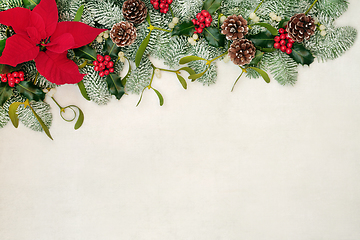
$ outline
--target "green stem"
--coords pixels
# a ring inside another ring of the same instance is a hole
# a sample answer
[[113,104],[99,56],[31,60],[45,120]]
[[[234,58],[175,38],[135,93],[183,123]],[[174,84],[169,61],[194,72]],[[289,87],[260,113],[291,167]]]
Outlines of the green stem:
[[167,32],[173,32],[170,30],[164,29],[157,27],[154,26],[153,28],[157,30],[159,30]]
[[64,108],[61,106],[59,104],[54,98],[55,97],[51,97],[52,99],[60,109],[60,111],[64,111]]
[[255,14],[257,11],[263,3],[265,0],[262,0],[261,2],[256,8],[254,12]]
[[234,84],[231,90],[232,93],[233,91],[235,86],[238,81],[246,70],[242,68],[241,67],[242,71],[242,72],[237,79]]
[[148,86],[146,87],[149,89],[151,89],[152,85],[151,87],[152,84],[155,72],[155,68],[154,68],[152,73],[151,80]]
[[213,60],[208,60],[207,63],[209,65],[214,61],[226,55],[227,53],[228,55],[228,51],[225,52],[219,56],[215,58],[211,59]]
[[174,15],[170,4],[169,7],[172,17],[174,18]]
[[305,13],[306,16],[309,12],[311,10],[318,0],[315,0],[313,3]]

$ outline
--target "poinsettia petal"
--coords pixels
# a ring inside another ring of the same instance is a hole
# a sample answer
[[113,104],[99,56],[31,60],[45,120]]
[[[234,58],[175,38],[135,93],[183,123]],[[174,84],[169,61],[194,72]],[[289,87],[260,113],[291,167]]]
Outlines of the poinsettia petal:
[[51,38],[51,42],[49,44],[43,45],[46,46],[47,50],[58,53],[61,53],[67,50],[72,48],[75,44],[73,36],[69,33],[66,33],[62,35],[54,39],[55,38]]
[[57,6],[55,0],[41,0],[39,4],[34,8],[32,12],[35,13],[39,14],[41,16],[45,23],[45,29],[48,37],[54,33],[58,22],[58,11]]
[[32,27],[28,27],[27,30],[27,34],[30,39],[31,42],[35,45],[40,43],[41,39],[41,37],[37,29],[38,28]]
[[30,23],[29,27],[35,27],[39,33],[40,36],[39,43],[41,39],[44,39],[51,35],[47,35],[46,31],[45,30],[45,23],[42,17],[38,14],[32,11],[30,19]]
[[5,64],[13,66],[15,66],[18,64],[32,60],[38,55],[39,51],[39,47],[32,43],[30,39],[27,35],[19,34],[15,34],[6,40],[6,42],[4,50],[0,58],[0,64]]
[[38,56],[35,59],[36,66],[39,73],[51,82],[59,85],[64,84],[74,84],[80,82],[85,74],[80,74],[78,67],[75,63],[67,58],[67,52],[60,53],[60,54],[52,52],[48,50],[44,52],[40,52]]
[[0,12],[0,23],[3,24],[7,26],[11,26],[16,33],[20,34],[24,34],[26,33],[26,29],[29,25],[29,22],[31,11],[28,9],[17,7],[15,8],[9,9],[5,11]]
[[57,27],[53,35],[52,34],[52,38],[55,38],[65,33],[69,33],[73,35],[75,42],[75,46],[72,48],[77,48],[81,47],[90,43],[102,32],[108,30],[106,29],[100,29],[91,27],[83,23],[79,22],[59,22]]

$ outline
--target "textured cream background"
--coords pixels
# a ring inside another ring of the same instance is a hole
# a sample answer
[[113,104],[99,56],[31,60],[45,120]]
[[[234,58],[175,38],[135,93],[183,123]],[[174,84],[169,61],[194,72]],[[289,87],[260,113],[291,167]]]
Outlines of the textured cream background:
[[[308,67],[299,67],[299,82],[293,87],[283,87],[273,80],[269,85],[260,80],[240,79],[233,93],[229,91],[240,70],[232,64],[219,63],[219,79],[216,85],[205,87],[198,83],[190,83],[187,91],[183,90],[173,75],[163,73],[163,78],[154,80],[154,86],[164,94],[165,105],[160,108],[155,94],[149,91],[145,93],[142,103],[136,108],[138,96],[130,95],[101,107],[84,100],[74,86],[62,86],[55,96],[62,105],[75,104],[82,108],[86,117],[83,127],[75,132],[72,125],[61,120],[54,102],[49,102],[53,108],[54,120],[51,132],[55,140],[51,141],[42,133],[36,133],[21,125],[16,131],[11,124],[0,130],[0,240],[7,240],[151,240],[315,240],[360,240],[360,60],[360,43],[359,38],[355,46],[341,58],[327,63],[316,63]],[[348,12],[337,21],[338,25],[351,25],[358,28],[360,1],[352,0]]]

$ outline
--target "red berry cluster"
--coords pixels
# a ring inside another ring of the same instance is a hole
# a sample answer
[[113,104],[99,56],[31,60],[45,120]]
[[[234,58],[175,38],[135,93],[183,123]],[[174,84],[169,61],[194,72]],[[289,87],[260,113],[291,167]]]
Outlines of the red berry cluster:
[[160,8],[160,13],[164,13],[165,15],[169,10],[169,8],[170,4],[174,1],[172,0],[152,0],[150,1],[154,8],[154,9],[159,10]]
[[291,39],[287,33],[286,29],[280,27],[279,32],[280,35],[279,35],[274,38],[275,42],[274,44],[274,48],[279,49],[283,52],[286,52],[287,54],[291,54],[292,52],[293,43],[296,42],[292,39]]
[[206,10],[202,10],[201,12],[196,15],[196,19],[192,19],[192,21],[195,26],[195,32],[193,33],[202,33],[204,28],[210,26],[212,21],[212,17],[208,11]]
[[115,62],[111,61],[111,57],[108,55],[103,56],[99,55],[97,55],[97,60],[93,61],[94,69],[94,70],[99,72],[99,76],[102,77],[109,74],[114,72],[114,63]]
[[1,80],[3,82],[8,82],[8,84],[10,87],[14,87],[14,86],[22,81],[24,81],[24,72],[22,71],[15,71],[15,72],[4,74],[0,74]]

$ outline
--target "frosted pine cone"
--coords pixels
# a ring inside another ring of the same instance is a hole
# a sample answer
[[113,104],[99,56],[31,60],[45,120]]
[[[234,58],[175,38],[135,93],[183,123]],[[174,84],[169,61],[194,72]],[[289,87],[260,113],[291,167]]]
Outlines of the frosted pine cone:
[[124,18],[128,21],[133,23],[138,24],[144,21],[147,15],[147,11],[148,11],[146,6],[145,3],[140,0],[128,0],[123,3],[123,7],[122,9]]
[[254,45],[250,40],[246,39],[242,39],[238,40],[235,40],[230,46],[228,54],[233,63],[240,66],[247,64],[249,64],[254,57],[256,52],[256,49]]
[[239,16],[235,15],[232,15],[227,18],[223,23],[221,27],[222,31],[220,32],[225,35],[228,40],[232,40],[241,39],[248,33],[247,21],[240,15]]
[[315,21],[311,16],[307,16],[303,13],[299,13],[291,17],[290,21],[288,22],[287,29],[288,34],[294,41],[299,42],[299,43],[304,41],[302,40],[308,40],[315,32],[316,28]]
[[110,36],[113,42],[119,47],[123,47],[132,44],[135,40],[137,35],[136,30],[132,23],[126,22],[123,21],[114,25],[110,31]]

